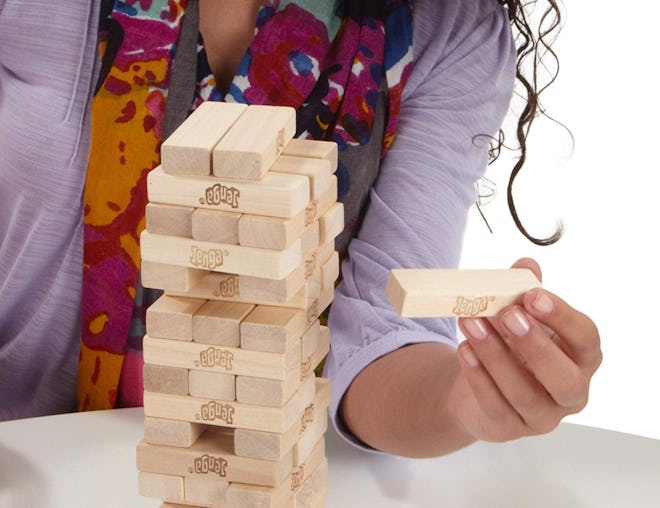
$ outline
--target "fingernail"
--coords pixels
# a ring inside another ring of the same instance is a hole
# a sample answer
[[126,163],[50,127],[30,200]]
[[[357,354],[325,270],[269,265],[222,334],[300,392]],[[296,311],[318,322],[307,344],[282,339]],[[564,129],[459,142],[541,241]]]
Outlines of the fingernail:
[[463,325],[470,336],[475,339],[482,340],[486,339],[488,335],[488,331],[481,320],[477,318],[468,318],[463,321]]
[[479,365],[479,361],[475,354],[474,354],[469,346],[465,346],[461,348],[461,354],[465,362],[471,367],[476,367]]
[[503,318],[504,324],[511,333],[518,336],[522,336],[529,332],[530,328],[529,323],[523,314],[519,309],[515,308],[505,313]]
[[533,302],[532,305],[534,309],[543,314],[548,314],[552,312],[554,305],[552,299],[546,294],[540,291],[536,298]]

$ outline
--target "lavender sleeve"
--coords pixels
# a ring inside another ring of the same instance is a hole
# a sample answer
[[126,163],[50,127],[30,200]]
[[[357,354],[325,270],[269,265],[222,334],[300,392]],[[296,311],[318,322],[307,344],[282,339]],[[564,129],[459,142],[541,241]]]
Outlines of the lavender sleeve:
[[80,336],[79,325],[80,291],[82,275],[82,200],[89,145],[89,104],[95,76],[96,42],[100,2],[77,0],[62,2],[38,0],[0,0],[0,420],[64,412],[75,408],[77,366]]
[[415,3],[413,23],[414,67],[404,92],[399,125],[394,145],[383,162],[361,230],[349,246],[349,255],[342,265],[343,280],[336,290],[329,321],[332,344],[324,372],[332,381],[331,417],[338,431],[352,443],[367,449],[344,425],[339,414],[340,401],[354,378],[371,362],[407,344],[425,342],[437,342],[457,346],[456,324],[454,319],[405,319],[398,316],[386,299],[385,286],[389,270],[396,267],[435,268],[454,268],[458,266],[468,209],[476,199],[475,181],[485,172],[489,139],[478,134],[493,135],[499,130],[511,98],[515,73],[515,48],[506,11],[493,0],[448,1],[420,0]]

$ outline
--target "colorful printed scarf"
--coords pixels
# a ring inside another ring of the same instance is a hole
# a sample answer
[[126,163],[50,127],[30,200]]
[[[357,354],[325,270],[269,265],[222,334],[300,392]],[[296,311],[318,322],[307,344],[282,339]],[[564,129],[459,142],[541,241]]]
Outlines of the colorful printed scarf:
[[[92,103],[92,142],[84,200],[84,261],[83,272],[82,337],[78,381],[78,398],[80,410],[113,408],[117,400],[120,375],[131,380],[140,378],[141,358],[125,360],[140,261],[139,236],[145,226],[146,174],[158,164],[162,122],[176,47],[187,0],[116,0],[102,21],[107,35],[99,45],[103,58],[102,80]],[[297,109],[298,137],[335,140],[342,151],[347,145],[360,145],[369,142],[381,80],[386,79],[388,90],[388,114],[383,156],[392,142],[396,128],[402,92],[412,65],[412,37],[411,8],[409,0],[263,0],[257,19],[254,39],[242,60],[228,94],[223,97],[216,87],[201,45],[196,94],[192,109],[205,100],[221,100],[253,104],[289,105]],[[340,189],[348,189],[350,181],[348,169],[339,168]]]

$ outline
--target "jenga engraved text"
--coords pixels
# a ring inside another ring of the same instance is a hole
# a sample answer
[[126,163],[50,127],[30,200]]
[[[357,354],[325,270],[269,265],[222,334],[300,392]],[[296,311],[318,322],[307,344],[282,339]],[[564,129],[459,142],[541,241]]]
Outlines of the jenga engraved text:
[[226,477],[228,461],[221,457],[215,457],[206,454],[195,458],[193,462],[193,466],[188,469],[189,473],[202,474],[208,474],[210,473],[219,475],[221,477]]
[[480,313],[481,313],[487,309],[488,303],[494,301],[496,297],[479,297],[472,299],[468,299],[459,295],[456,301],[455,308],[451,311],[458,316],[475,316]]
[[213,368],[218,367],[228,371],[232,371],[232,361],[234,356],[232,352],[214,347],[210,347],[205,350],[201,351],[199,355],[199,360],[193,363],[197,367]]
[[212,400],[200,407],[200,412],[194,416],[197,420],[210,421],[219,420],[229,424],[233,424],[235,408],[231,405]]
[[214,249],[204,250],[192,245],[189,263],[196,267],[212,270],[223,265],[224,259],[223,255],[227,255],[220,249]]
[[299,434],[302,434],[310,423],[312,423],[314,418],[314,404],[312,403],[306,407],[301,418],[300,429]]
[[214,296],[231,297],[240,296],[239,276],[229,276],[229,277],[223,278],[218,285],[218,289],[214,291]]
[[312,224],[316,218],[317,212],[317,200],[312,200],[305,209],[305,227],[306,227]]
[[205,189],[205,199],[200,199],[200,204],[215,205],[226,204],[233,208],[237,208],[239,204],[240,191],[234,187],[228,187],[219,183]]
[[312,324],[318,317],[320,313],[319,310],[319,304],[318,300],[315,300],[310,306],[307,310],[306,323],[308,325]]
[[310,257],[305,260],[305,278],[306,280],[310,278],[313,274],[316,266],[316,254],[312,254]]
[[301,363],[300,375],[300,379],[301,383],[303,381],[310,375],[311,371],[311,365],[312,359],[311,357],[306,360],[306,361]]
[[303,478],[304,476],[304,472],[303,465],[299,465],[291,474],[291,491],[296,491],[301,487]]

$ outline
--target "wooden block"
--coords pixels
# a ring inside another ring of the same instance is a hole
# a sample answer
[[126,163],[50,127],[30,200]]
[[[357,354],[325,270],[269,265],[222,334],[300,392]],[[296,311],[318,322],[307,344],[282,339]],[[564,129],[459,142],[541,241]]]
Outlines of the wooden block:
[[[299,441],[293,446],[293,462],[294,466],[302,465],[305,462],[312,452],[316,443],[323,438],[328,426],[327,412],[325,410],[326,418],[321,417],[316,419],[313,423],[311,423],[302,435]],[[327,411],[327,406],[325,408]]]
[[305,408],[314,400],[314,378],[309,378],[301,387],[286,405],[280,408],[259,406],[230,401],[223,401],[148,392],[144,393],[144,408],[145,416],[173,419],[218,426],[254,430],[276,433],[283,433],[298,422],[304,414]]
[[330,168],[333,173],[336,171],[338,160],[338,147],[336,143],[328,141],[309,140],[293,138],[287,145],[282,153],[284,155],[322,159],[328,160],[331,164]]
[[250,312],[254,309],[254,305],[242,303],[219,301],[208,301],[199,309],[193,317],[193,332],[192,330],[193,341],[201,343],[237,347],[240,345],[240,324]]
[[147,230],[153,233],[171,235],[171,236],[192,237],[192,216],[194,208],[175,205],[171,205],[158,203],[148,203],[145,210],[146,226]]
[[320,464],[303,484],[298,492],[294,496],[295,504],[294,508],[311,508],[324,507],[327,490],[328,463],[327,459],[323,459]]
[[147,333],[154,337],[188,341],[192,340],[192,320],[193,316],[206,301],[200,299],[176,297],[163,295],[147,309],[146,316],[146,323]]
[[192,445],[206,429],[205,425],[181,421],[149,417],[145,417],[144,422],[144,438],[145,442],[156,445],[161,445],[173,447],[188,447]]
[[249,182],[234,180],[225,180],[211,176],[201,177],[166,174],[160,166],[149,172],[147,179],[148,198],[150,202],[164,203],[199,208],[290,218],[303,211],[310,203],[309,179],[305,176],[278,173],[266,174],[260,182]]
[[143,367],[143,378],[144,390],[153,392],[166,393],[181,395],[189,395],[188,378],[188,369],[165,366],[153,365],[145,363]]
[[139,494],[146,497],[150,497],[179,502],[184,500],[184,488],[183,477],[179,476],[167,475],[155,473],[151,473],[138,471],[138,484]]
[[325,445],[324,440],[320,440],[317,444],[305,463],[294,468],[282,484],[276,487],[266,487],[236,483],[230,484],[227,496],[228,507],[236,508],[252,508],[256,507],[271,508],[280,508],[286,506],[290,506],[289,502],[304,483],[325,459]]
[[329,380],[324,378],[309,378],[315,381],[315,394],[313,402],[307,405],[299,419],[283,433],[264,432],[251,430],[243,428],[236,428],[234,432],[234,451],[236,455],[267,460],[278,460],[291,452],[294,445],[310,425],[319,418],[326,418],[326,409],[330,401],[331,389]]
[[241,274],[272,279],[281,279],[285,277],[298,267],[302,263],[301,246],[299,241],[295,242],[288,249],[279,251],[225,244],[199,241],[195,240],[163,235],[154,235],[145,230],[141,235],[141,254],[143,259],[156,262],[219,272]]
[[386,293],[395,310],[403,317],[444,317],[467,316],[492,316],[508,305],[521,302],[523,294],[531,289],[542,286],[532,272],[526,269],[488,270],[448,270],[416,269],[396,269],[391,271],[387,282]]
[[302,157],[297,157],[282,155],[276,159],[271,169],[272,172],[295,174],[306,176],[310,179],[310,195],[311,199],[317,199],[329,188],[333,174],[330,161],[322,159],[318,159]]
[[218,143],[213,150],[213,174],[218,177],[249,180],[260,180],[293,137],[296,130],[296,114],[295,109],[290,107],[274,106],[252,105],[245,111],[228,132]]
[[319,246],[320,234],[319,222],[314,222],[305,230],[301,236],[301,251],[303,258],[307,258],[315,253]]
[[330,180],[330,186],[319,198],[311,201],[306,208],[293,217],[288,219],[251,214],[243,214],[239,221],[239,244],[247,246],[280,250],[286,248],[301,237],[302,233],[325,213],[337,200],[337,178],[333,175]]
[[167,289],[186,292],[199,282],[206,271],[142,260],[141,265],[141,279],[143,287],[159,289]]
[[319,218],[320,228],[320,243],[324,244],[333,240],[344,230],[344,207],[342,203],[337,202],[324,214]]
[[335,283],[339,277],[340,272],[340,268],[339,257],[338,253],[335,251],[322,267],[322,289],[331,288],[329,287],[335,288]]
[[194,397],[226,400],[230,401],[236,399],[235,382],[235,376],[230,374],[192,370],[189,370],[189,394]]
[[222,482],[237,482],[268,486],[278,486],[290,473],[293,467],[292,452],[275,461],[236,456],[233,451],[233,432],[229,429],[216,427],[210,429],[189,448],[178,448],[151,445],[142,441],[137,445],[137,467],[139,471],[179,476],[187,478],[210,479]]
[[289,400],[304,381],[313,374],[314,370],[320,363],[329,351],[329,333],[322,333],[319,328],[319,338],[316,349],[304,357],[298,369],[292,370],[285,380],[277,380],[243,376],[236,376],[236,399],[243,403],[274,407],[281,407]]
[[318,350],[321,331],[320,321],[317,319],[310,325],[304,333],[301,340],[301,356],[303,360],[308,358]]
[[161,163],[165,172],[169,173],[199,175],[211,175],[211,154],[213,149],[238,118],[246,111],[248,106],[241,104],[214,102],[209,102],[202,103],[161,145]]
[[213,372],[218,372],[275,379],[286,379],[288,370],[297,363],[301,361],[299,344],[294,344],[284,353],[271,353],[252,351],[222,346],[216,346],[197,343],[155,338],[145,335],[143,339],[143,353],[145,363]]
[[298,342],[307,325],[307,312],[300,309],[292,309],[284,307],[258,306],[242,321],[240,329],[241,339],[241,348],[245,350],[262,351],[277,353],[282,353],[296,341]]
[[186,502],[211,508],[226,508],[227,504],[227,495],[229,483],[215,478],[193,477],[184,477],[184,486]]
[[191,223],[192,223],[191,232],[192,238],[196,240],[229,244],[238,244],[238,225],[241,214],[237,213],[217,210],[210,210],[198,208],[192,212]]

